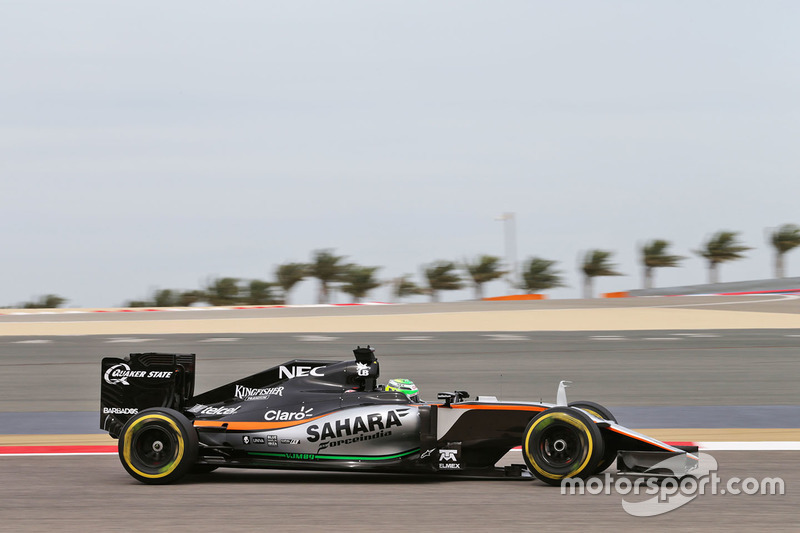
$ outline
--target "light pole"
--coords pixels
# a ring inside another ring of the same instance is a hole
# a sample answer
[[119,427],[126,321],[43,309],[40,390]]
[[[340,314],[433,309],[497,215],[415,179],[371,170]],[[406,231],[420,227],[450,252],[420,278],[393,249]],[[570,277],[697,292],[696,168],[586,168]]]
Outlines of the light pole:
[[517,275],[516,252],[515,219],[515,213],[511,212],[505,212],[494,220],[504,221],[504,229],[505,251],[506,259],[509,268],[509,272],[507,279],[511,288],[511,292],[515,294],[517,287]]

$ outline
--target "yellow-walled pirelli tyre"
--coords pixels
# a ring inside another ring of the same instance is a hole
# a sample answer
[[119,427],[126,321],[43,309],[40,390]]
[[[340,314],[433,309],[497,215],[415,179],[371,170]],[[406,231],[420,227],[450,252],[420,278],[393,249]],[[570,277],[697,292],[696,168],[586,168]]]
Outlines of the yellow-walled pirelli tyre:
[[[611,422],[617,423],[616,419],[610,410],[599,404],[591,401],[579,400],[581,401],[570,402],[569,406],[581,409],[597,418],[604,419]],[[606,470],[616,459],[617,453],[617,449],[609,445],[608,441],[604,441],[605,449],[603,458],[596,468],[593,474],[599,474]]]
[[568,407],[575,407],[581,409],[598,418],[607,420],[616,423],[617,421],[613,414],[605,407],[595,402],[580,400],[581,401],[570,402]]
[[567,407],[554,407],[542,412],[530,421],[523,435],[522,446],[524,460],[532,473],[539,479],[550,485],[559,485],[563,479],[574,477],[587,477],[593,474],[604,455],[604,443],[599,429],[589,416],[579,410]]
[[189,420],[177,411],[165,408],[145,409],[129,419],[121,431],[118,447],[120,459],[124,467],[135,479],[148,484],[164,484],[173,482],[184,476],[196,461],[198,450],[198,439],[196,431]]

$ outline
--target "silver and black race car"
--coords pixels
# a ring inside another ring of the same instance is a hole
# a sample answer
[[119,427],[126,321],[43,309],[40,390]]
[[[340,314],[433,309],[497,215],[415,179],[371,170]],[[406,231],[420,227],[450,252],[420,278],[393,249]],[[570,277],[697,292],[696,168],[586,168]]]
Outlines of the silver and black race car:
[[[154,484],[172,483],[189,473],[206,473],[220,467],[355,471],[370,471],[498,477],[534,477],[554,486],[566,478],[587,477],[601,472],[616,461],[619,472],[634,475],[682,475],[697,467],[696,449],[672,446],[620,426],[608,410],[592,401],[566,403],[565,382],[560,383],[555,404],[536,402],[504,402],[488,395],[469,400],[467,391],[440,392],[437,403],[426,403],[413,396],[378,385],[379,364],[371,347],[354,349],[354,359],[342,361],[293,360],[195,396],[194,392],[195,358],[193,354],[136,353],[126,358],[103,358],[101,376],[101,428],[118,440],[119,457],[125,469],[138,481]],[[508,451],[520,445],[525,464],[496,466]]]

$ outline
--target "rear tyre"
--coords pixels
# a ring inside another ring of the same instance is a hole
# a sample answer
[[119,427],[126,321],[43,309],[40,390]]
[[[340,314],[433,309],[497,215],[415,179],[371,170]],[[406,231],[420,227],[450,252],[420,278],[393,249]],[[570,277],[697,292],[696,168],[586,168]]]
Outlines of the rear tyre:
[[[605,407],[597,403],[589,401],[578,401],[569,403],[569,406],[581,409],[598,418],[604,419],[616,423],[617,421],[613,414]],[[617,449],[605,441],[605,451],[602,459],[592,474],[599,474],[606,470],[616,459]]]
[[559,485],[563,479],[575,477],[585,478],[593,474],[603,458],[604,444],[600,431],[590,417],[581,411],[567,407],[554,407],[541,413],[531,420],[523,435],[522,448],[524,460],[532,473],[539,479],[550,485]]
[[122,430],[119,439],[118,449],[121,462],[130,475],[142,483],[153,484],[165,484],[175,482],[186,474],[194,464],[197,458],[199,445],[196,431],[189,420],[177,411],[165,408],[145,409],[129,419]]

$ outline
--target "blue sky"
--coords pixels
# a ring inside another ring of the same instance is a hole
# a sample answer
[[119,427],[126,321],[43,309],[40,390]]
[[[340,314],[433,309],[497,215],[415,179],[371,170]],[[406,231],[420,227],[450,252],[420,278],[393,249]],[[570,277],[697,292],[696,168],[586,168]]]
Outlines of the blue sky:
[[[800,34],[795,30],[800,8],[795,2],[468,2],[174,2],[2,2],[0,11],[0,203],[4,217],[1,305],[9,305],[48,293],[61,294],[75,306],[113,306],[148,295],[156,288],[197,288],[213,276],[271,279],[279,262],[308,260],[313,249],[332,248],[355,263],[384,266],[379,275],[386,279],[408,272],[419,281],[421,265],[439,259],[458,260],[484,253],[503,256],[503,224],[494,219],[503,212],[516,213],[518,258],[537,256],[558,261],[569,287],[550,292],[555,299],[580,297],[579,256],[591,247],[611,250],[623,276],[596,280],[596,293],[630,289],[642,285],[637,246],[654,237],[674,242],[673,252],[687,256],[681,268],[658,270],[658,286],[704,283],[705,263],[691,252],[717,229],[740,231],[743,242],[754,248],[745,260],[721,265],[722,282],[771,277],[771,250],[764,238],[766,228],[800,221],[797,139],[800,135]],[[315,281],[298,286],[295,303],[314,303]],[[800,276],[800,253],[788,255],[787,276]],[[470,298],[467,290],[444,295],[445,301]],[[501,295],[506,289],[500,281],[489,286],[489,295]],[[372,299],[388,300],[388,290],[378,289]]]

